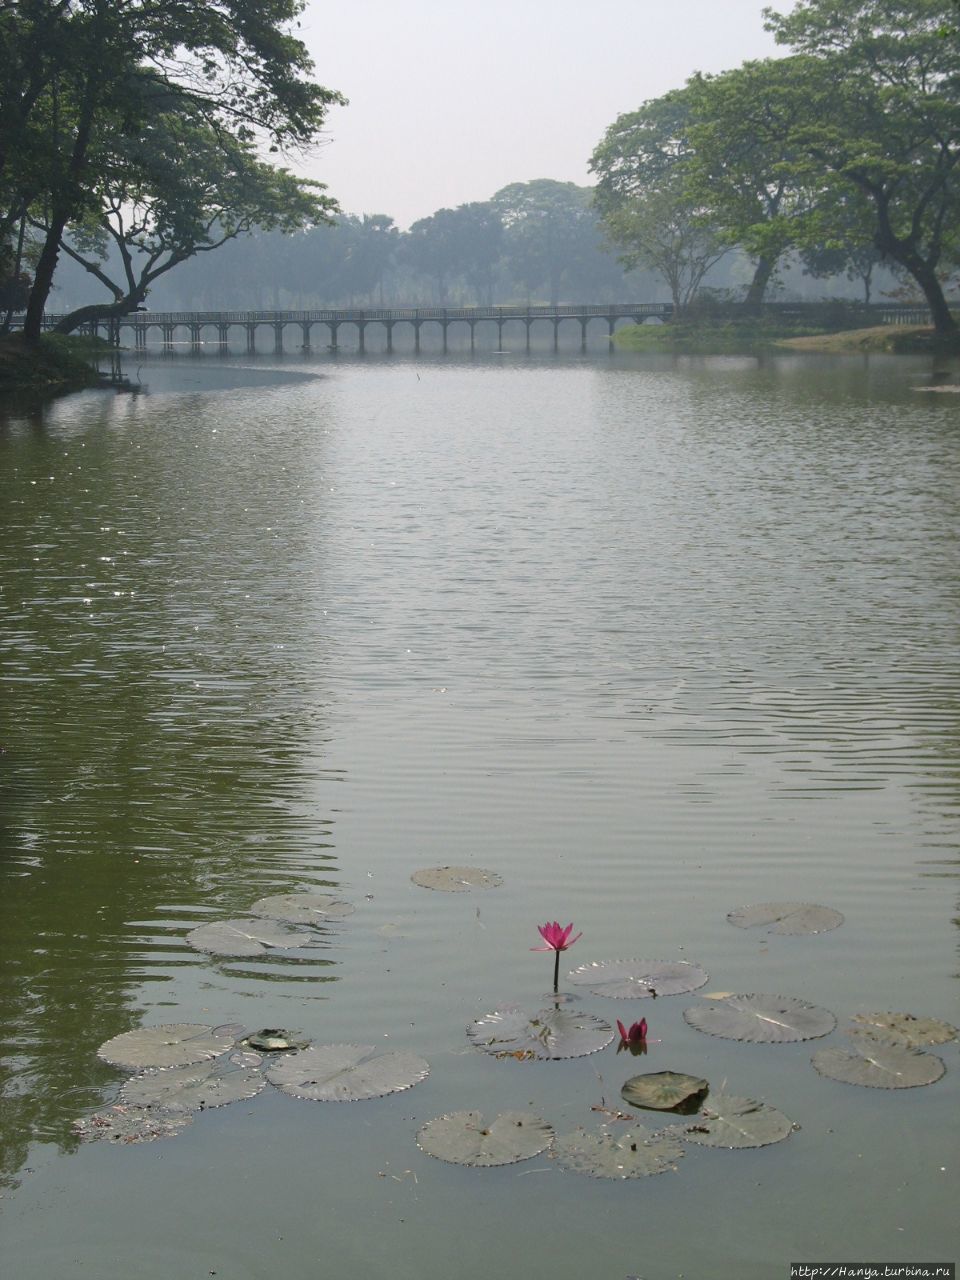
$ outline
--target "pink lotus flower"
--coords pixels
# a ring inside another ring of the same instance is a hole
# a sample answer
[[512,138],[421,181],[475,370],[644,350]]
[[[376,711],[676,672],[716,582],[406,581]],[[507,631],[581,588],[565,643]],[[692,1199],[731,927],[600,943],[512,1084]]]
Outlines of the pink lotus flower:
[[645,1042],[647,1033],[647,1020],[644,1018],[637,1022],[633,1023],[628,1030],[618,1018],[617,1024],[620,1034],[622,1043],[629,1045]]
[[567,949],[571,946],[582,936],[582,932],[570,939],[573,926],[572,922],[563,929],[557,921],[538,926],[538,930],[546,945],[530,948],[533,951],[554,951],[558,953]]
[[574,937],[570,937],[573,927],[572,922],[564,928],[555,920],[537,927],[544,943],[542,946],[529,948],[533,951],[551,951],[555,952],[554,984],[553,988],[555,995],[558,991],[560,953],[571,947],[583,934],[579,933]]

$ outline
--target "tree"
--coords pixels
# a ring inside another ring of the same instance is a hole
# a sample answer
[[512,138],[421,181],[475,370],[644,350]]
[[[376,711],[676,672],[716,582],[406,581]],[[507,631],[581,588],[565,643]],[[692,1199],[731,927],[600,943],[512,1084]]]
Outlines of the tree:
[[[154,117],[139,138],[103,139],[92,155],[98,178],[91,193],[98,207],[60,248],[102,283],[113,297],[111,303],[94,303],[70,313],[56,327],[67,334],[81,324],[127,313],[143,302],[151,285],[162,275],[199,253],[209,252],[255,227],[289,231],[307,222],[325,222],[333,202],[321,194],[320,184],[305,183],[258,159],[252,144],[207,125],[204,110],[174,95],[165,106],[158,102]],[[110,274],[104,249],[112,243],[121,272]],[[49,229],[40,221],[35,224],[44,232]]]
[[946,302],[939,272],[954,249],[960,215],[960,46],[942,32],[954,9],[951,0],[801,0],[789,15],[765,9],[766,25],[780,42],[807,56],[812,112],[794,138],[809,173],[838,193],[859,193],[871,207],[874,244],[884,258],[900,266],[921,288],[939,335],[956,335],[957,325]]
[[538,286],[545,285],[551,305],[557,305],[562,289],[569,279],[574,278],[584,257],[595,254],[600,238],[596,215],[592,207],[590,189],[550,179],[540,179],[527,182],[511,184],[495,193],[491,202],[504,225],[504,253],[509,269],[530,295]]
[[594,199],[611,240],[622,247],[621,261],[629,268],[640,263],[656,269],[668,283],[675,308],[681,313],[690,304],[710,268],[723,257],[729,247],[720,240],[711,219],[711,211],[696,203],[690,189],[689,166],[693,156],[690,137],[692,95],[688,89],[673,91],[644,105],[637,111],[618,117],[592,155],[591,168],[599,177]]
[[305,47],[285,29],[304,7],[300,0],[93,0],[6,0],[0,11],[0,69],[5,73],[0,98],[0,191],[5,205],[0,233],[28,208],[45,228],[27,310],[25,337],[36,339],[66,229],[98,219],[102,212],[103,162],[109,138],[117,148],[126,148],[128,166],[135,164],[137,143],[147,143],[156,117],[158,85],[167,95],[162,110],[196,121],[198,112],[207,128],[237,148],[260,142],[274,150],[302,148],[316,138],[329,106],[344,99],[308,79],[311,66]]

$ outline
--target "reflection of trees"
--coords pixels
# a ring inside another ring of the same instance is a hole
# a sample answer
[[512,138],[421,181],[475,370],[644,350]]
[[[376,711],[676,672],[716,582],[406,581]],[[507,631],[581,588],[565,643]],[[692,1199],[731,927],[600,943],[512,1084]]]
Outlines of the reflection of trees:
[[[336,884],[325,819],[306,804],[306,740],[316,735],[322,638],[312,632],[311,584],[292,583],[289,570],[310,555],[301,501],[288,477],[320,465],[319,459],[264,459],[254,440],[243,464],[211,447],[216,396],[192,404],[192,428],[205,443],[189,458],[140,422],[132,432],[104,424],[107,414],[139,414],[130,400],[52,410],[45,435],[25,427],[0,441],[0,497],[9,522],[0,551],[5,626],[0,644],[3,693],[0,927],[6,959],[0,1002],[6,1079],[0,1116],[1,1177],[14,1176],[33,1137],[68,1143],[70,1121],[97,1100],[97,1089],[116,1074],[94,1057],[99,1043],[139,1023],[145,983],[164,983],[179,966],[208,963],[181,943],[186,930],[211,914],[239,914],[264,893]],[[197,1010],[151,1011],[151,1021],[197,1019]],[[292,970],[322,976],[327,951]],[[286,528],[284,540],[262,535],[269,524]]]

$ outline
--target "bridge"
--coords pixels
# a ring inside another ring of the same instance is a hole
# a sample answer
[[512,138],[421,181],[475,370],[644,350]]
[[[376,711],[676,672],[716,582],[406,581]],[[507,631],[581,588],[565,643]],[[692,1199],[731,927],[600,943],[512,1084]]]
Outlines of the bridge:
[[[219,345],[226,349],[232,328],[245,331],[248,352],[255,353],[258,329],[264,328],[273,333],[275,352],[282,352],[285,329],[299,329],[303,349],[310,349],[314,327],[325,326],[326,348],[337,350],[340,327],[351,326],[356,330],[359,351],[364,352],[366,331],[370,325],[380,325],[386,330],[386,350],[392,353],[394,327],[401,324],[412,325],[415,351],[419,352],[422,326],[432,324],[441,326],[444,352],[448,347],[448,331],[456,324],[469,326],[470,346],[474,350],[477,325],[483,322],[496,324],[501,347],[504,326],[512,321],[525,324],[525,349],[530,350],[532,326],[538,322],[553,323],[553,349],[558,350],[559,328],[564,321],[580,322],[582,351],[587,349],[587,327],[594,319],[606,323],[609,336],[614,333],[618,320],[639,323],[652,319],[669,322],[674,312],[670,303],[640,303],[636,304],[567,304],[555,306],[497,306],[462,308],[324,309],[298,311],[133,312],[121,317],[83,325],[81,330],[119,343],[122,334],[132,337],[134,349],[145,350],[150,331],[159,331],[165,350],[173,347],[178,330],[187,333],[190,345],[198,349],[203,344],[205,331],[212,331]],[[45,328],[53,328],[62,316],[45,316]]]
[[[504,326],[514,321],[525,326],[525,350],[531,350],[531,330],[536,323],[553,324],[553,348],[558,351],[560,325],[568,320],[580,324],[581,350],[587,351],[588,326],[594,321],[605,323],[610,337],[619,322],[671,321],[675,314],[671,302],[619,304],[564,304],[552,306],[485,306],[462,308],[394,308],[180,312],[139,311],[82,325],[79,331],[103,337],[118,346],[124,334],[138,351],[146,350],[149,333],[159,332],[164,350],[172,350],[179,332],[186,332],[188,345],[198,350],[211,330],[220,348],[227,350],[232,329],[245,332],[247,352],[256,352],[258,330],[272,331],[274,352],[283,351],[285,331],[291,327],[299,331],[302,349],[310,351],[314,327],[324,326],[327,350],[339,350],[339,330],[345,325],[355,330],[359,352],[364,352],[367,327],[379,324],[386,332],[386,352],[393,352],[393,331],[398,324],[412,326],[415,352],[421,349],[421,329],[429,323],[440,326],[444,353],[448,348],[448,333],[453,325],[468,325],[471,351],[475,348],[477,324],[490,323],[497,325],[498,345],[502,347]],[[840,300],[817,303],[765,303],[761,310],[764,319],[786,323],[805,322],[831,329],[863,327],[881,324],[929,324],[929,310],[924,306],[883,303],[868,304]],[[737,303],[714,308],[716,320],[730,320],[743,311]],[[59,315],[44,315],[44,327],[51,330],[63,317]]]

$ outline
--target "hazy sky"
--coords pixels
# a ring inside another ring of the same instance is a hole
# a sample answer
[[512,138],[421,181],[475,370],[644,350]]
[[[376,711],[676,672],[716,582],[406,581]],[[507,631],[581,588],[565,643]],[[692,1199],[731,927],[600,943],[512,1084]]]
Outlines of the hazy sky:
[[[326,143],[300,170],[327,183],[347,212],[391,214],[402,228],[439,208],[487,198],[507,183],[545,177],[588,184],[588,156],[616,116],[682,83],[694,70],[718,71],[779,52],[762,25],[762,0],[497,0],[310,0],[300,32],[315,59],[317,80],[346,94],[351,105],[330,112]],[[776,0],[772,7],[788,11],[791,0]]]

